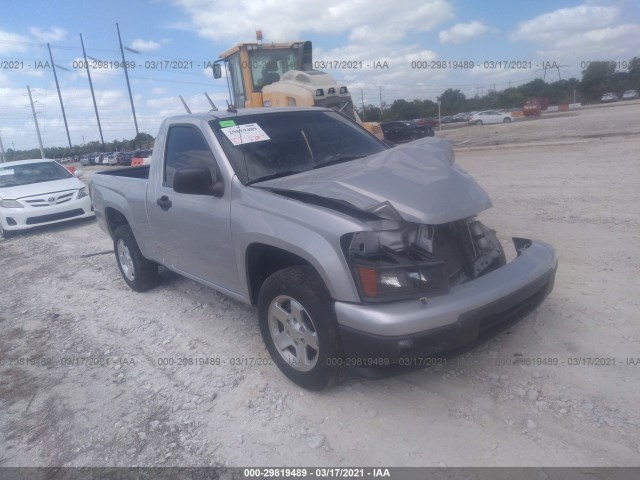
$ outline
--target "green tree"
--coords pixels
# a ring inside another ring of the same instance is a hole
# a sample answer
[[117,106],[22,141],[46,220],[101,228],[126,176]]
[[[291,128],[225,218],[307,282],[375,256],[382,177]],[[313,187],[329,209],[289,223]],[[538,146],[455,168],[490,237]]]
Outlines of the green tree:
[[525,99],[529,97],[541,97],[548,96],[549,92],[548,85],[543,79],[538,79],[528,82],[518,87],[518,89],[522,94]]
[[358,113],[363,121],[370,122],[380,122],[382,118],[381,111],[379,107],[369,104],[364,107],[364,110],[358,108]]
[[603,93],[612,89],[613,85],[613,78],[615,71],[615,64],[607,61],[592,61],[582,73],[581,91],[585,98],[591,100],[599,99]]
[[640,57],[634,57],[629,61],[628,74],[628,88],[633,89],[640,90]]
[[466,110],[466,96],[458,89],[451,89],[451,88],[444,91],[438,98],[441,103],[441,115],[449,115],[461,112]]
[[407,101],[403,99],[396,99],[391,105],[389,109],[389,118],[396,120],[408,120],[420,117],[420,111],[418,107],[415,103]]
[[152,148],[154,141],[154,137],[149,134],[143,132],[139,132],[133,140],[133,143],[138,146],[133,148]]

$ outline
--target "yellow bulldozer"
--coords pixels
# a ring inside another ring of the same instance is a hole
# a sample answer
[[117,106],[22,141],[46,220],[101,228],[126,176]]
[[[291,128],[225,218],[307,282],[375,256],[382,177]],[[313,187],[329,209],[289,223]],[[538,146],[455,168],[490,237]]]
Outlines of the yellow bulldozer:
[[385,138],[378,122],[362,122],[355,109],[350,92],[345,85],[339,85],[332,76],[324,72],[313,69],[312,50],[312,43],[308,41],[285,43],[263,43],[259,40],[255,43],[240,43],[220,54],[219,59],[213,66],[214,78],[222,78],[221,62],[225,66],[230,97],[235,108],[249,108],[295,106],[317,106],[330,108],[340,112],[357,122],[381,140]]

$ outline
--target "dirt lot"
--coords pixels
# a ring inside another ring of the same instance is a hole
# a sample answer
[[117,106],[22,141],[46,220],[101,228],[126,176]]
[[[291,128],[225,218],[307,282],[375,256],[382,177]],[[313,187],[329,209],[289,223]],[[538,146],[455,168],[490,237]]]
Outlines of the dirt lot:
[[[455,142],[458,162],[486,188],[496,205],[480,218],[497,230],[506,246],[511,235],[542,239],[556,246],[560,263],[554,292],[539,309],[502,335],[445,366],[378,381],[351,379],[326,392],[310,393],[293,386],[273,365],[250,365],[248,359],[267,359],[253,309],[167,271],[159,288],[142,295],[128,290],[113,260],[111,240],[91,221],[38,230],[0,241],[0,466],[82,466],[257,465],[514,466],[640,466],[640,329],[640,256],[638,185],[640,181],[640,103],[634,102],[504,125],[465,128],[437,133]],[[222,365],[178,365],[181,358],[222,359]],[[513,365],[514,354],[539,365]],[[616,365],[590,365],[586,358],[603,359]]]

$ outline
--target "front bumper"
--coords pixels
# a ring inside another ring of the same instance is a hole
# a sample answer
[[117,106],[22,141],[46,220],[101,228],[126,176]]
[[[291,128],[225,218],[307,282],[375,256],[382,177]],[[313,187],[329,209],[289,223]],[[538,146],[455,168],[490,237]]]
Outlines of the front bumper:
[[88,195],[80,199],[75,199],[61,204],[35,207],[29,206],[22,208],[4,208],[0,207],[0,222],[4,231],[9,231],[24,230],[38,226],[51,224],[75,219],[91,217],[94,216],[90,198]]
[[553,288],[557,264],[555,253],[551,246],[543,242],[514,239],[518,252],[518,257],[506,265],[484,276],[454,288],[448,294],[428,299],[425,305],[419,299],[379,305],[365,305],[336,302],[335,309],[346,357],[351,366],[394,365],[412,364],[408,359],[432,357],[473,344],[516,322],[539,305]]

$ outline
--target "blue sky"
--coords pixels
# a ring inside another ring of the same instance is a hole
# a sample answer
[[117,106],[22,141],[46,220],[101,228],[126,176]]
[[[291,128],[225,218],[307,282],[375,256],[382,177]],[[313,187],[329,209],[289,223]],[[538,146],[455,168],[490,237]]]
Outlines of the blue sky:
[[[27,149],[38,145],[25,86],[31,86],[45,146],[65,146],[66,138],[52,71],[34,66],[49,59],[46,43],[50,42],[55,63],[69,70],[57,70],[74,145],[99,139],[86,73],[72,67],[82,54],[78,34],[82,32],[88,56],[107,61],[120,60],[115,22],[119,22],[123,44],[141,53],[125,52],[127,60],[137,62],[130,75],[140,130],[154,135],[163,117],[184,112],[178,96],[182,95],[193,111],[209,110],[205,90],[219,106],[224,105],[227,93],[225,80],[214,80],[202,63],[216,59],[218,54],[238,42],[254,40],[255,28],[262,29],[267,41],[312,40],[315,60],[362,61],[363,65],[388,64],[388,69],[365,68],[353,70],[324,69],[349,87],[358,103],[363,95],[366,103],[379,104],[381,86],[383,101],[390,103],[396,98],[434,100],[445,88],[458,88],[470,96],[544,77],[543,63],[563,65],[560,71],[562,78],[579,77],[585,62],[592,60],[624,61],[640,53],[640,7],[637,1],[503,1],[463,2],[456,0],[396,0],[390,3],[365,0],[326,0],[322,3],[293,0],[140,0],[97,2],[67,0],[60,2],[5,2],[0,20],[0,60],[5,68],[0,70],[0,132],[5,148]],[[91,70],[106,141],[133,137],[135,133],[123,71],[109,68]],[[474,61],[474,68],[414,69],[411,62],[458,61]],[[184,70],[145,69],[145,61],[182,60],[193,62]],[[483,62],[519,61],[522,69],[507,69]],[[547,80],[557,80],[558,70],[546,71]]]

